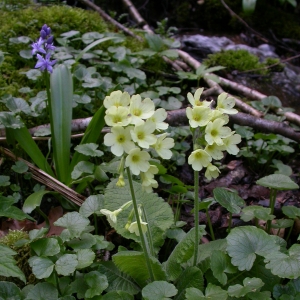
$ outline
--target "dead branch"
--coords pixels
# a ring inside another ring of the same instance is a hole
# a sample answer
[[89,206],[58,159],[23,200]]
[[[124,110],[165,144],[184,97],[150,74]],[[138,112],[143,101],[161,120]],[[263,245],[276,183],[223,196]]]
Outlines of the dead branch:
[[49,188],[57,192],[67,199],[79,206],[81,206],[83,202],[84,202],[86,198],[70,188],[51,176],[46,173],[29,162],[19,157],[17,157],[9,150],[5,148],[1,147],[0,148],[0,153],[8,157],[14,161],[23,161],[28,167],[34,179],[43,184]]
[[112,18],[107,14],[98,6],[89,0],[78,0],[82,3],[93,9],[101,15],[101,17],[115,26],[127,34],[135,38],[140,41],[144,41],[143,40],[140,36],[135,35],[132,31],[127,28]]

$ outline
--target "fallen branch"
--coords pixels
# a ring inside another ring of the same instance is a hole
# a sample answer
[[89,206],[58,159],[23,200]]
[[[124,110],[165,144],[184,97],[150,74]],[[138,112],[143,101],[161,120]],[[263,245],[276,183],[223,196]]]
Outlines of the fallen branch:
[[93,9],[101,15],[101,17],[115,26],[127,34],[135,38],[140,41],[144,41],[143,40],[140,36],[135,35],[132,31],[127,28],[112,18],[107,14],[98,6],[89,0],[78,0],[82,3]]
[[39,182],[43,184],[54,191],[58,192],[60,194],[65,198],[71,201],[80,207],[86,198],[80,194],[70,188],[51,176],[46,173],[29,162],[19,157],[17,157],[9,150],[5,148],[1,147],[0,148],[0,153],[8,157],[14,161],[22,161],[27,165],[29,169],[32,174],[32,178]]

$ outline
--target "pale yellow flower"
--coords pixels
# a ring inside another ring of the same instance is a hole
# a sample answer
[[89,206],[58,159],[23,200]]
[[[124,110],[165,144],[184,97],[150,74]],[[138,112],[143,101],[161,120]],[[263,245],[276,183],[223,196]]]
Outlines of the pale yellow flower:
[[131,117],[129,116],[129,112],[128,108],[120,106],[119,107],[113,106],[110,107],[110,108],[106,110],[106,114],[104,118],[107,125],[110,126],[125,126],[129,125],[131,121]]
[[221,112],[221,111],[214,109],[216,110],[212,110],[211,120],[209,121],[213,121],[212,122],[217,119],[219,118],[224,120],[224,125],[228,123],[229,121],[229,117],[228,115]]
[[156,143],[157,139],[155,135],[152,133],[154,132],[156,127],[154,122],[149,121],[147,120],[146,122],[142,121],[142,123],[138,125],[137,125],[130,131],[132,139],[135,142],[141,147],[147,149],[153,144]]
[[124,177],[123,174],[121,174],[118,179],[117,184],[116,182],[116,186],[120,187],[124,187],[125,185]]
[[186,110],[186,114],[189,120],[190,126],[193,128],[202,127],[207,125],[211,118],[211,110],[209,107],[197,106],[193,108],[187,107]]
[[205,177],[209,180],[211,180],[213,177],[214,179],[218,177],[220,173],[220,170],[215,166],[210,163],[207,167],[206,171],[205,172]]
[[188,164],[192,165],[192,167],[195,171],[199,171],[202,170],[203,167],[207,167],[212,160],[212,157],[205,151],[201,149],[196,149],[198,150],[193,151],[188,158]]
[[116,224],[117,222],[117,218],[118,214],[123,210],[120,208],[114,211],[112,211],[105,209],[101,209],[100,212],[107,217],[108,221],[111,223]]
[[142,101],[140,95],[134,95],[131,97],[130,106],[130,113],[132,118],[131,123],[132,124],[140,124],[142,120],[145,120],[151,117],[154,113],[155,107],[154,103],[150,98],[146,98]]
[[[131,223],[128,229],[130,231],[128,232],[134,233],[138,236],[140,236],[140,235],[137,222],[136,220],[135,222]],[[145,233],[147,232],[147,223],[142,221],[140,218],[141,222],[141,224],[142,232]]]
[[239,148],[235,145],[238,144],[241,142],[241,136],[238,134],[234,134],[230,136],[224,139],[223,138],[223,142],[224,150],[225,150],[230,154],[234,155],[238,154],[239,150]]
[[211,101],[206,101],[208,100],[201,101],[200,98],[202,93],[204,89],[205,88],[201,88],[197,89],[194,95],[194,96],[190,93],[187,94],[187,96],[188,100],[193,107],[197,106],[210,107],[211,103]]
[[156,130],[166,130],[168,127],[169,126],[168,123],[164,122],[163,122],[167,117],[167,113],[165,109],[163,108],[158,108],[154,113],[148,120],[149,120],[155,123],[156,127]]
[[231,129],[228,127],[223,127],[224,123],[224,120],[219,118],[211,122],[209,122],[206,127],[205,130],[205,139],[209,145],[213,145],[211,144],[215,143],[220,146],[221,145],[223,145],[223,141],[222,139],[227,137],[231,135],[232,133]]
[[215,108],[223,113],[230,114],[235,114],[239,112],[235,109],[232,108],[235,106],[235,99],[232,97],[228,97],[228,94],[224,92],[218,96],[217,103],[217,107]]
[[156,188],[158,187],[158,183],[157,182],[154,178],[154,175],[158,173],[158,168],[154,165],[150,165],[149,169],[145,172],[141,172],[140,177],[141,175],[142,182],[142,186],[145,191],[149,193],[152,192],[152,188]]
[[225,150],[223,146],[219,146],[215,143],[211,144],[213,145],[207,145],[204,150],[210,155],[213,159],[218,160],[222,159],[223,157],[224,156],[222,151]]
[[174,144],[174,139],[170,138],[166,138],[168,134],[166,133],[159,135],[156,142],[153,146],[152,144],[152,146],[156,151],[161,158],[166,159],[170,159],[172,156],[172,152],[170,149],[174,147],[175,143]]
[[121,156],[124,152],[128,153],[131,149],[135,148],[135,145],[131,138],[131,134],[130,133],[131,127],[124,128],[121,126],[115,126],[111,128],[111,133],[107,133],[104,137],[104,144],[107,146],[111,146],[111,151],[114,155],[119,156]]
[[126,107],[129,105],[130,101],[130,96],[127,91],[122,93],[122,92],[118,90],[111,93],[110,96],[106,96],[103,102],[104,107],[108,109],[109,108],[112,106],[116,106],[117,107],[121,106]]
[[144,151],[142,151],[138,148],[131,149],[125,161],[125,166],[130,168],[131,172],[135,175],[139,175],[141,171],[142,172],[146,172],[149,168],[150,166],[149,159],[150,161],[150,156],[148,152]]

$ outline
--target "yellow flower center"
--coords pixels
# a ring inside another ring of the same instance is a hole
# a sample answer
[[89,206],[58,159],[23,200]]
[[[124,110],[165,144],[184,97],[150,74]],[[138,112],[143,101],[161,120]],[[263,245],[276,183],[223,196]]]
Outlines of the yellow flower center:
[[216,136],[218,135],[218,131],[216,130],[212,130],[211,133],[211,135],[215,137]]
[[193,117],[194,121],[199,122],[201,119],[200,115],[194,115]]
[[202,106],[202,101],[201,103],[200,99],[196,100],[195,101],[195,105],[198,106]]
[[202,157],[202,153],[201,152],[197,152],[196,154],[195,152],[195,158],[197,159],[201,159]]
[[119,135],[117,139],[118,142],[120,143],[124,143],[125,139],[124,135]]
[[140,116],[142,113],[143,112],[139,109],[134,109],[133,114],[133,115],[138,116]]
[[145,136],[146,135],[142,132],[139,132],[137,135],[137,136],[139,140],[143,140]]
[[117,115],[113,117],[113,122],[116,123],[123,121],[121,120],[123,119],[119,116]]
[[132,158],[132,162],[137,163],[139,162],[140,158],[138,155],[133,155]]

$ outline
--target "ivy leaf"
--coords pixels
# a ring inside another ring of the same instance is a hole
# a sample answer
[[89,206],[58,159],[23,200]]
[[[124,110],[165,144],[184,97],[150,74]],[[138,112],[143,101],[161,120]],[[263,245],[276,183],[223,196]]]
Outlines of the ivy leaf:
[[120,290],[130,294],[130,295],[134,295],[140,292],[140,288],[135,284],[131,277],[124,273],[120,271],[112,261],[108,261],[106,262],[101,262],[100,267],[99,265],[99,270],[102,274],[106,275],[109,285],[106,291],[116,291]]
[[58,274],[65,276],[67,276],[71,274],[75,271],[78,264],[77,255],[73,254],[64,254],[57,260],[55,264],[55,268]]
[[54,223],[55,226],[60,226],[66,228],[65,230],[65,234],[69,234],[70,238],[79,237],[89,224],[89,219],[83,216],[77,212],[69,212],[55,222]]
[[236,269],[231,263],[229,256],[222,251],[217,250],[217,251],[212,252],[211,257],[211,269],[214,275],[222,285],[228,284],[227,283],[227,277],[225,273],[234,273],[237,271]]
[[0,281],[0,299],[3,300],[9,299],[18,300],[22,300],[23,298],[22,294],[19,288],[14,283],[5,281]]
[[271,213],[271,209],[270,208],[266,208],[261,206],[253,205],[254,206],[249,206],[245,207],[242,209],[241,218],[243,221],[248,222],[253,219],[255,218],[266,221],[271,220],[275,218],[275,216],[270,214]]
[[219,204],[225,208],[231,213],[240,213],[241,207],[245,205],[245,204],[244,200],[235,193],[231,192],[224,188],[216,188],[213,190],[213,194],[215,199]]
[[174,285],[165,281],[154,281],[143,288],[142,293],[143,298],[146,300],[167,300],[171,299],[170,297],[174,296],[177,294],[177,290]]
[[51,275],[52,271],[53,273],[54,263],[48,258],[34,256],[28,259],[29,264],[32,269],[33,274],[39,279],[47,278]]
[[[195,229],[193,227],[185,236],[176,246],[174,249],[171,253],[168,259],[164,264],[168,277],[169,280],[176,280],[180,274],[181,274],[182,270],[181,264],[185,262],[193,256],[194,248],[195,233]],[[200,226],[199,231],[199,236],[200,238],[204,235],[205,231],[205,229],[204,231],[205,226]]]
[[275,251],[279,250],[279,245],[276,244],[274,239],[261,229],[251,226],[243,227],[234,228],[226,238],[228,246],[227,247],[228,254],[232,257],[232,261],[231,261],[234,266],[237,266],[240,271],[246,270],[250,270],[252,267],[257,255],[265,257],[269,254]]
[[85,217],[88,217],[93,214],[100,214],[100,208],[101,210],[104,206],[104,199],[103,195],[97,194],[99,195],[93,195],[88,197],[84,202],[80,208],[79,211],[80,214]]
[[94,143],[87,143],[89,144],[84,144],[76,146],[74,149],[78,152],[87,156],[98,157],[102,156],[104,153],[102,151],[98,150],[95,150],[100,146]]
[[[5,245],[0,243],[0,275],[6,277],[16,277],[23,281],[25,283],[26,281],[25,276],[23,273],[16,264],[16,262],[12,256],[16,255],[18,253],[14,251],[9,247]],[[2,289],[0,287],[0,296],[1,294]]]
[[[144,253],[133,251],[121,251],[114,255],[112,258],[113,261],[119,269],[119,270],[132,277],[139,285],[139,286],[144,287],[147,283],[150,277],[147,266],[145,256],[144,258]],[[161,265],[157,259],[153,257],[149,257],[155,281],[156,280],[166,280],[166,275],[163,270]]]
[[266,176],[256,181],[256,184],[266,187],[278,190],[288,190],[297,189],[299,188],[298,184],[297,184],[293,181],[288,176],[281,174],[271,174],[273,175]]
[[[147,236],[149,233],[150,238],[153,242],[154,250],[158,252],[159,248],[164,241],[165,237],[164,235],[166,231],[173,223],[173,213],[169,205],[164,200],[153,193],[146,193],[142,188],[142,184],[133,181],[133,186],[138,204],[142,204],[143,216],[143,220],[148,223],[148,229]],[[117,187],[116,183],[118,179],[114,179],[107,187],[104,195],[105,203],[104,208],[113,211],[118,209],[127,202],[132,200],[128,180],[125,180],[125,187]],[[128,221],[128,216],[132,208],[129,207],[118,214],[117,223],[112,225],[120,235],[121,234],[124,238],[132,239],[137,242],[140,242],[140,238],[135,234],[128,231],[125,227]]]
[[202,290],[204,289],[204,281],[202,272],[199,268],[195,267],[187,267],[181,274],[177,281],[177,286],[178,292],[176,296],[175,295],[174,300],[183,300],[185,296],[185,292],[187,288],[193,287]]
[[27,295],[26,300],[57,300],[58,298],[58,292],[56,288],[51,284],[46,282],[38,283],[31,289]]
[[283,253],[278,251],[269,253],[265,258],[266,266],[266,268],[271,269],[272,273],[282,278],[297,279],[300,275],[300,245],[296,244],[295,244],[290,247],[290,248],[287,253]]
[[78,263],[78,264],[76,267],[76,269],[82,269],[87,267],[91,265],[93,262],[95,258],[95,253],[90,249],[80,249],[76,252]]
[[240,298],[248,294],[249,293],[254,292],[258,290],[259,291],[260,289],[264,284],[260,278],[250,278],[248,277],[243,280],[243,284],[244,286],[237,284],[238,285],[229,286],[228,289],[228,295],[233,297]]
[[35,252],[37,256],[53,256],[59,253],[60,251],[60,247],[57,239],[53,238],[44,238],[40,239],[31,243],[30,246]]
[[204,294],[199,289],[195,288],[190,288],[186,289],[186,300],[203,300],[207,299],[212,300],[226,300],[228,296],[227,293],[227,291],[223,290],[221,287],[208,283],[208,285],[205,291],[205,297]]
[[90,162],[84,161],[80,161],[74,168],[74,169],[71,174],[71,178],[74,179],[78,179],[81,175],[85,173],[89,174],[93,174],[94,170],[94,164]]
[[108,282],[106,276],[97,271],[92,271],[88,273],[84,276],[84,279],[87,284],[88,284],[89,288],[86,292],[85,295],[86,298],[91,298],[98,295],[101,295],[104,290],[108,287]]

